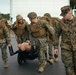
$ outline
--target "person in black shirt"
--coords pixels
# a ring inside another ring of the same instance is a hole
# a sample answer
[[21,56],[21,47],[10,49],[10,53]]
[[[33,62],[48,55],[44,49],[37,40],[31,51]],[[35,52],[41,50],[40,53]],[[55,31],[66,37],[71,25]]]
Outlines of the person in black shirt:
[[30,56],[34,56],[34,52],[35,53],[38,55],[37,53],[39,52],[37,51],[39,48],[40,47],[36,45],[32,45],[31,46],[30,41],[25,41],[27,42],[24,42],[20,44],[18,44],[18,46],[19,50],[15,51],[14,53],[13,48],[12,46],[8,48],[10,49],[9,50],[10,56],[12,56],[18,53],[23,52],[27,52],[24,54],[28,53],[26,54],[30,54]]

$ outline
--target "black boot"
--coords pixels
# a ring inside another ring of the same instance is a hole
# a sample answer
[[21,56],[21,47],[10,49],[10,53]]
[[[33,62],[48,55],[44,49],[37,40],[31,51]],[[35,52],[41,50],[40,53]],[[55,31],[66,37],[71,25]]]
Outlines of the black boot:
[[54,58],[55,56],[54,61],[57,62],[58,60],[58,55],[54,54]]

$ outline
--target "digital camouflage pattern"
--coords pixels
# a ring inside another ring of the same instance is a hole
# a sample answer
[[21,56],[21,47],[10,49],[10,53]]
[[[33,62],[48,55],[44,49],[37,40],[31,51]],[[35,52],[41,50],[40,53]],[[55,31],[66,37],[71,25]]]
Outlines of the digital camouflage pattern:
[[[5,24],[5,23],[1,21],[0,24],[0,39],[2,39],[0,41],[4,40],[2,41],[6,41],[7,44],[11,43],[10,42],[10,36],[8,30],[8,29]],[[2,43],[3,43],[4,42],[2,42]]]
[[37,17],[37,14],[35,12],[31,12],[27,15],[29,19],[33,19]]
[[59,32],[59,23],[60,19],[56,17],[52,17],[50,18],[53,26],[55,30],[56,37],[59,38],[57,33]]
[[2,43],[0,45],[2,57],[2,59],[4,62],[8,61],[7,50],[6,52],[7,47],[6,42]]
[[60,31],[59,35],[63,36],[62,37],[61,48],[62,50],[61,51],[62,55],[61,53],[62,57],[62,60],[65,65],[67,75],[76,75],[76,17],[75,17],[71,20],[67,20],[61,19],[60,22]]
[[[56,33],[59,33],[59,23],[60,19],[57,17],[51,17],[50,19],[52,22],[52,24],[55,30],[55,40],[58,41],[59,41],[59,35]],[[55,59],[59,57],[57,56],[60,54],[54,54],[54,59],[55,57],[54,61],[59,61]],[[50,44],[52,45],[50,47],[53,47],[53,42],[54,42],[53,40]],[[52,50],[50,51],[50,55],[51,57]],[[51,37],[50,34],[49,36]],[[53,48],[49,48],[51,49]],[[51,38],[50,37],[50,39],[51,39]]]
[[[57,20],[56,20],[53,18],[51,18],[50,14],[46,13],[47,14],[43,14],[45,15],[39,19],[41,19],[46,20],[51,27],[52,25],[55,30],[55,36],[56,34],[55,39],[56,40],[58,41],[58,37],[56,33],[58,32],[58,25],[59,25]],[[53,37],[47,29],[47,37],[49,49],[49,59],[52,59],[53,57],[52,49],[53,43],[54,42]]]
[[7,45],[10,44],[10,37],[8,29],[5,24],[1,19],[0,21],[0,45],[2,56],[3,61],[6,62],[8,58],[6,48],[7,50]]
[[61,8],[61,12],[60,16],[64,16],[71,10],[73,9],[69,6],[65,6]]
[[44,20],[38,20],[38,22],[33,24],[32,22],[29,26],[30,26],[31,33],[34,39],[38,39],[40,44],[39,57],[39,58],[40,63],[45,63],[46,59],[45,55],[47,47],[46,49],[46,45],[47,39],[46,40],[47,34],[47,30],[51,33],[49,34],[55,35],[55,32],[52,26],[48,25],[48,23]]
[[[48,52],[49,53],[49,59],[52,59],[53,58],[52,47],[53,45],[52,42],[53,42],[53,38],[52,36],[48,30],[46,31],[47,33],[46,33],[47,35],[48,46],[49,46],[49,49],[48,49],[49,52]],[[41,20],[46,20],[50,26],[53,26],[52,23],[51,19],[48,17],[46,15],[48,15],[49,16],[48,13],[47,14],[45,14],[45,16],[44,16],[40,18]],[[50,17],[51,17],[51,16]],[[47,53],[47,52],[46,52]]]
[[16,18],[17,22],[18,21],[22,19],[24,18],[20,15],[17,15]]
[[[53,27],[49,25],[47,21],[43,20],[40,20],[36,17],[33,18],[31,15],[27,14],[30,16],[29,18],[31,22],[30,26],[29,24],[30,28],[31,34],[32,35],[34,39],[38,39],[40,44],[39,47],[40,45],[40,49],[38,50],[39,52],[39,57],[40,65],[38,71],[39,72],[43,72],[46,65],[46,59],[45,55],[47,47],[46,45],[47,39],[46,40],[47,36],[47,29],[50,33],[51,34],[54,36],[55,35],[55,31]],[[32,21],[34,18],[34,24]],[[36,12],[35,14],[33,16],[35,16]],[[30,18],[31,16],[32,18],[33,19]],[[33,14],[32,12],[31,14]]]
[[[12,27],[13,30],[17,37],[17,42],[18,44],[24,42],[25,42],[28,37],[27,26],[28,23],[23,19],[22,18],[23,22],[21,25],[18,21],[14,22],[14,23]],[[19,19],[20,19],[20,18],[19,17]]]
[[11,25],[9,25],[6,18],[2,18],[3,23],[4,22],[8,29],[8,30],[10,34],[11,29]]
[[[58,32],[59,28],[58,30],[59,26],[59,21],[61,20],[57,17],[51,17],[50,13],[45,13],[43,17],[49,24],[52,24],[55,30],[55,34],[56,33],[58,33]],[[59,36],[56,34],[56,38],[57,37]]]

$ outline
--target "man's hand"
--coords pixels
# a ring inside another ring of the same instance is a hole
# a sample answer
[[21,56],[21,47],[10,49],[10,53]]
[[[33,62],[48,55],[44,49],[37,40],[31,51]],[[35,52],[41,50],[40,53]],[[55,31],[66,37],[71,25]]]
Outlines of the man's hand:
[[57,49],[55,49],[54,52],[54,54],[58,55],[59,54],[59,50]]
[[18,22],[16,22],[14,26],[14,27],[18,27]]
[[11,44],[8,44],[8,47],[11,47]]

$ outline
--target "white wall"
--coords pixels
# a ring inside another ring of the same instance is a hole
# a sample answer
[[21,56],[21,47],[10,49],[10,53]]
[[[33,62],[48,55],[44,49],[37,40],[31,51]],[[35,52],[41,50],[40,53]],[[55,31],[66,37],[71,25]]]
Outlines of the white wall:
[[60,8],[65,5],[69,5],[70,3],[69,2],[71,1],[67,0],[11,0],[10,6],[11,8],[10,13],[11,11],[11,16],[13,17],[13,21],[15,21],[15,18],[17,14],[21,14],[28,22],[30,20],[27,18],[27,14],[32,11],[36,12],[38,15],[39,16],[43,16],[43,14],[48,12],[49,14],[50,12],[51,16],[61,17],[60,16]]
[[73,15],[76,16],[76,9],[73,9]]

